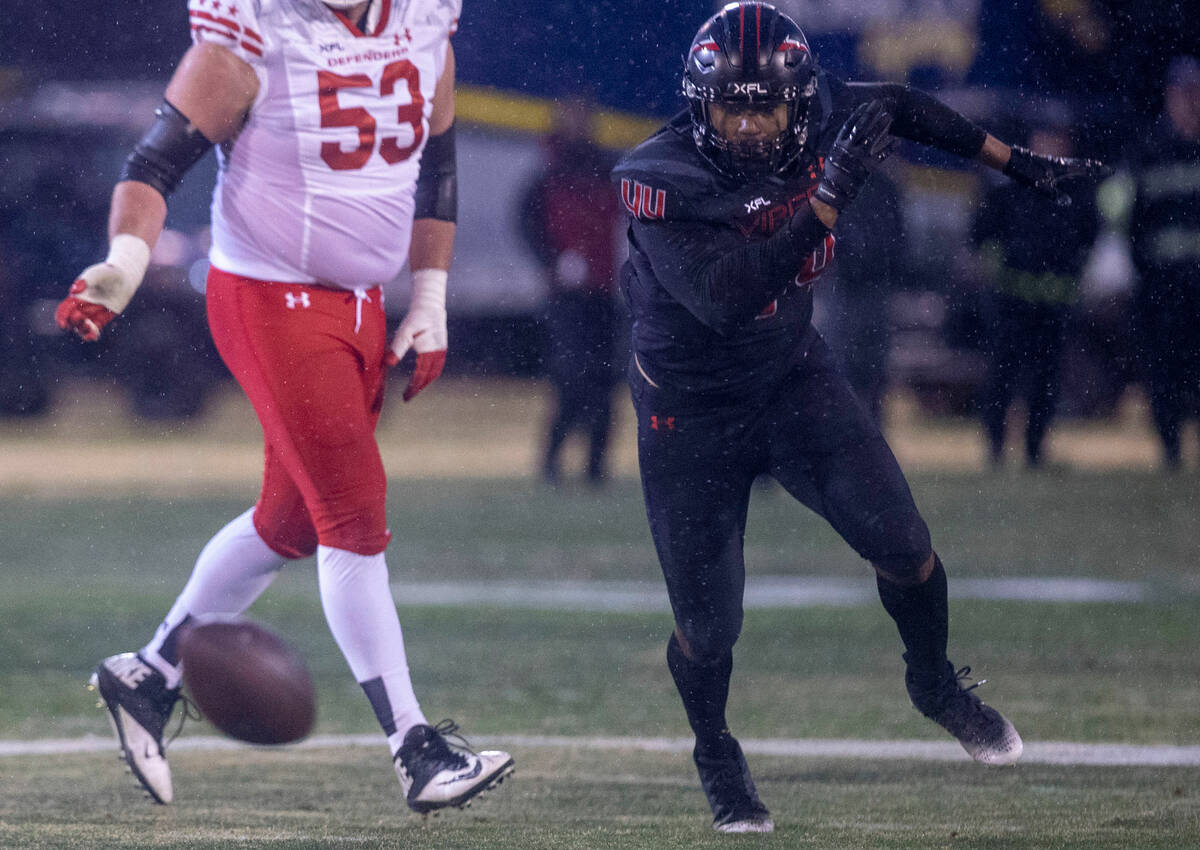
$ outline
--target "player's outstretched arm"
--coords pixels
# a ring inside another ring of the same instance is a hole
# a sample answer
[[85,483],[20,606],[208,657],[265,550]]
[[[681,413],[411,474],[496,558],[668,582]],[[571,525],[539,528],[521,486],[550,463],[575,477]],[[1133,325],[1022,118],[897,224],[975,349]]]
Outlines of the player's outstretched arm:
[[412,289],[409,309],[396,332],[384,359],[388,366],[396,366],[411,347],[416,353],[416,362],[413,373],[403,394],[403,401],[409,401],[439,376],[444,367],[448,343],[446,307],[446,285],[451,262],[457,215],[457,185],[454,117],[454,90],[455,66],[453,50],[448,45],[445,69],[435,90],[430,121],[430,137],[422,154],[416,193],[413,229],[409,258],[412,271]]
[[199,44],[188,50],[169,83],[164,101],[156,112],[155,122],[130,154],[112,196],[109,220],[110,251],[107,259],[82,271],[55,312],[58,324],[90,342],[98,339],[103,328],[128,305],[146,272],[152,248],[161,233],[166,214],[166,199],[186,171],[215,144],[227,140],[237,131],[258,90],[258,81],[253,69],[227,49],[214,44]]
[[1043,155],[1015,145],[1011,146],[988,134],[978,157],[979,161],[1001,172],[1018,183],[1032,189],[1064,206],[1071,203],[1070,197],[1066,192],[1063,184],[1076,181],[1088,181],[1097,182],[1111,175],[1114,169],[1097,160]]
[[1112,173],[1110,168],[1095,160],[1044,156],[1018,146],[1011,146],[987,133],[979,126],[926,92],[904,85],[889,83],[849,83],[846,87],[854,101],[859,103],[872,99],[884,100],[894,117],[892,132],[896,135],[968,159],[974,159],[1062,204],[1071,203],[1063,184],[1076,180],[1098,180]]

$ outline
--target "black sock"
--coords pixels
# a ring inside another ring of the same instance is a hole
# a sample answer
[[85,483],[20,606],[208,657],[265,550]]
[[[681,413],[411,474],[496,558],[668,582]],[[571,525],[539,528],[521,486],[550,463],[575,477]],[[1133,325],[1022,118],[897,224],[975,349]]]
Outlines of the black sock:
[[683,702],[689,723],[700,745],[720,745],[723,737],[728,735],[725,713],[732,667],[732,651],[728,652],[714,665],[703,665],[689,659],[684,653],[674,632],[668,644],[667,655],[668,666]]
[[946,575],[940,560],[935,554],[934,567],[928,579],[920,585],[902,586],[877,575],[877,584],[879,595],[885,609],[895,621],[906,650],[904,658],[910,670],[917,673],[940,674],[945,667],[948,638],[948,608]]
[[163,642],[158,652],[160,657],[173,666],[178,666],[180,662],[179,658],[178,639],[184,628],[193,621],[192,615],[188,614],[171,631]]

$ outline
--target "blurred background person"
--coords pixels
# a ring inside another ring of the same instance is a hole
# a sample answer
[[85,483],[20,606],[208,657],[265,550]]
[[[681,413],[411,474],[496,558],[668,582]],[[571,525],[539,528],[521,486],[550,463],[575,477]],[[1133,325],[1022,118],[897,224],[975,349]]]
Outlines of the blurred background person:
[[[1062,354],[1071,312],[1079,298],[1081,273],[1100,228],[1093,189],[1081,186],[1068,206],[1004,183],[990,190],[973,222],[971,239],[980,256],[990,287],[982,301],[988,336],[988,364],[979,405],[991,465],[1003,465],[1007,413],[1016,395],[1023,390],[1028,406],[1024,443],[1026,464],[1033,469],[1043,464],[1043,442],[1052,421],[1059,396]],[[1029,147],[1040,154],[1058,157],[1074,157],[1074,147],[1067,123],[1044,121],[1029,134]]]
[[612,422],[612,395],[616,377],[614,352],[618,321],[614,292],[617,229],[621,219],[618,200],[610,188],[607,176],[615,160],[592,140],[595,109],[585,98],[571,97],[558,104],[552,133],[544,140],[545,168],[524,194],[519,213],[524,237],[543,267],[549,290],[543,316],[547,345],[546,370],[556,395],[545,438],[541,473],[546,482],[557,485],[561,477],[561,452],[568,435],[577,428],[585,431],[588,441],[586,475],[589,482],[599,486],[607,477],[606,458]]
[[36,415],[46,412],[50,404],[55,365],[44,356],[51,349],[39,345],[33,322],[37,301],[58,294],[62,279],[68,276],[103,244],[94,234],[96,221],[103,221],[104,209],[100,200],[77,188],[68,171],[61,164],[45,164],[28,177],[26,191],[0,192],[0,314],[0,415]]
[[1179,467],[1181,460],[1180,432],[1183,421],[1196,416],[1200,399],[1200,271],[1200,60],[1191,55],[1174,58],[1167,72],[1164,113],[1150,134],[1134,143],[1127,168],[1132,185],[1132,206],[1129,217],[1129,232],[1133,261],[1139,277],[1134,294],[1133,318],[1155,427],[1160,441],[1164,465],[1170,469]]
[[883,173],[875,173],[860,193],[861,202],[848,208],[838,221],[834,282],[828,286],[817,286],[826,314],[821,329],[842,364],[852,386],[878,425],[883,426],[883,407],[888,385],[888,354],[892,335],[888,307],[889,295],[901,286],[903,271],[903,221],[900,192],[896,184]]

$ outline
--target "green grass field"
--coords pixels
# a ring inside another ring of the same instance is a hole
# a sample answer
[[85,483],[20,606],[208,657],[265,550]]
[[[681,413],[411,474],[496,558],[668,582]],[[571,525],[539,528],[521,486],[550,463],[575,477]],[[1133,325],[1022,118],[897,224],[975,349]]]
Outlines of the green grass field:
[[[743,838],[713,835],[691,761],[684,753],[537,745],[515,747],[517,776],[469,810],[427,820],[406,813],[382,743],[378,746],[227,750],[179,749],[173,756],[177,803],[157,808],[144,801],[111,752],[0,755],[0,847],[270,847],[655,848],[708,846],[1079,848],[1200,847],[1200,767],[1033,765],[991,770],[970,763],[751,755],[761,792],[777,818],[774,836]],[[1131,473],[1019,476],[928,472],[911,480],[954,584],[956,577],[1070,577],[1142,582],[1147,594],[1142,602],[952,601],[952,658],[990,679],[982,693],[1015,721],[1028,742],[1200,745],[1200,578],[1200,484],[1194,477]],[[604,492],[545,490],[528,481],[491,480],[393,482],[389,557],[418,693],[429,717],[454,716],[470,735],[685,737],[687,729],[662,657],[670,623],[666,614],[522,609],[500,606],[405,606],[406,582],[658,580],[636,483],[622,478]],[[107,724],[83,685],[96,659],[144,643],[184,582],[199,547],[246,502],[228,498],[141,499],[114,494],[111,498],[0,498],[0,742],[109,736]],[[737,651],[730,719],[742,739],[949,740],[906,704],[895,628],[878,605],[751,610]],[[249,613],[294,640],[310,660],[318,690],[318,734],[374,733],[374,718],[324,627],[311,560],[297,563]],[[873,583],[867,568],[834,535],[777,489],[755,493],[747,544],[750,575],[828,576]],[[215,734],[207,724],[196,724],[182,738]]]

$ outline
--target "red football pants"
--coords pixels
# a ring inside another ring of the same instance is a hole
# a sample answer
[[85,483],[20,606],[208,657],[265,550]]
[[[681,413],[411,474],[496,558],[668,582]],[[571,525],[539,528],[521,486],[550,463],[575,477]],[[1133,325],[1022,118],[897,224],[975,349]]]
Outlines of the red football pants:
[[265,464],[262,489],[254,514],[254,527],[271,548],[288,559],[308,556],[321,544],[369,556],[383,551],[390,537],[385,517],[386,477],[374,434],[384,395],[386,329],[380,289],[371,289],[363,299],[348,291],[315,286],[258,281],[213,269],[208,274],[206,302],[211,333],[222,358],[251,401],[264,432]]

